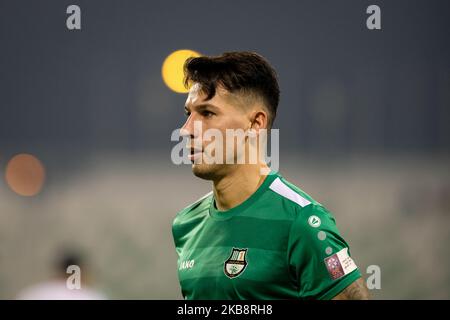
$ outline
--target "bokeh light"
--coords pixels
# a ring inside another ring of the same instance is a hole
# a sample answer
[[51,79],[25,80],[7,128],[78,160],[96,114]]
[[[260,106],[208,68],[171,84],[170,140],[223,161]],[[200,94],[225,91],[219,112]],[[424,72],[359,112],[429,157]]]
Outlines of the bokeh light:
[[45,168],[38,158],[30,154],[23,153],[14,156],[7,164],[5,178],[8,185],[13,191],[22,196],[33,196],[39,193],[41,190],[45,180]]
[[183,67],[186,60],[191,57],[197,57],[201,55],[199,53],[191,50],[178,50],[168,55],[163,63],[162,68],[162,77],[165,84],[172,90],[178,93],[187,93],[188,89],[184,85],[184,76]]

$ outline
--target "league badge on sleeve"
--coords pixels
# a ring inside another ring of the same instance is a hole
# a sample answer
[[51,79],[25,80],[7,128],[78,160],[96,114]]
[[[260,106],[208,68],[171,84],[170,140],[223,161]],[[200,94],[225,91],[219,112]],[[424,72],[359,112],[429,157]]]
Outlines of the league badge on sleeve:
[[334,281],[349,273],[357,269],[357,267],[352,258],[348,254],[348,248],[345,248],[340,251],[324,259],[328,272],[330,276]]
[[226,276],[230,278],[234,278],[240,275],[245,269],[247,265],[246,257],[247,251],[247,249],[241,249],[233,248],[229,258],[224,262],[224,272]]

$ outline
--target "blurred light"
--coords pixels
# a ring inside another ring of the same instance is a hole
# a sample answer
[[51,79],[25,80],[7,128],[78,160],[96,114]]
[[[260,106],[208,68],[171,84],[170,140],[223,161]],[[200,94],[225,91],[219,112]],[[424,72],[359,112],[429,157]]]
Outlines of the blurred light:
[[8,185],[13,191],[22,196],[33,196],[39,193],[43,185],[45,178],[45,169],[40,160],[34,156],[29,154],[18,154],[9,161],[7,165],[5,178]]
[[188,89],[184,85],[184,74],[183,67],[186,60],[191,57],[198,57],[201,55],[195,51],[189,50],[179,50],[172,53],[167,57],[163,63],[162,70],[162,77],[166,85],[172,90],[179,93],[187,93]]

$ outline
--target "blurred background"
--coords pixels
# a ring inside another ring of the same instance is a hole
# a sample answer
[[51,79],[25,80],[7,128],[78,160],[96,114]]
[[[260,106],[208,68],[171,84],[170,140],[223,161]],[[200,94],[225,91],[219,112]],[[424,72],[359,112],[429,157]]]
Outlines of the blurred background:
[[[172,53],[185,49],[208,55],[240,50],[256,51],[267,58],[277,70],[282,94],[275,127],[280,129],[280,173],[334,212],[339,227],[364,275],[369,265],[381,267],[381,289],[370,291],[375,299],[450,299],[449,223],[450,219],[450,31],[450,3],[446,1],[322,1],[225,1],[105,1],[22,1],[0,0],[0,299],[16,299],[28,286],[53,278],[55,260],[62,248],[74,248],[86,256],[91,285],[110,299],[181,299],[170,223],[177,212],[210,190],[210,183],[193,177],[189,165],[176,166],[171,162],[170,152],[175,143],[170,141],[171,132],[183,124],[185,94],[176,92],[169,85],[175,69],[167,67],[163,78],[163,64]],[[71,3],[81,7],[81,30],[68,30],[66,9]],[[381,30],[368,30],[366,9],[371,3],[381,7]]]

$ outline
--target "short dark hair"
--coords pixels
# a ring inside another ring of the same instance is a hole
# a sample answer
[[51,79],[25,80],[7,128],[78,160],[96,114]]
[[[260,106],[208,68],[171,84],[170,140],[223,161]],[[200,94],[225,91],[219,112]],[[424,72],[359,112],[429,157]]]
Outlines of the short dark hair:
[[54,263],[55,271],[61,273],[65,274],[68,267],[72,265],[76,265],[81,268],[85,267],[85,259],[82,253],[78,250],[73,249],[69,248],[60,248],[60,249],[55,257]]
[[271,127],[275,118],[279,100],[280,92],[276,73],[267,60],[257,53],[244,51],[242,52],[227,52],[217,56],[205,56],[189,58],[184,65],[184,83],[187,89],[192,83],[199,83],[203,92],[207,95],[207,100],[213,98],[216,92],[217,86],[221,86],[231,93],[237,92],[241,93],[254,94],[261,97],[269,112],[268,128]]

